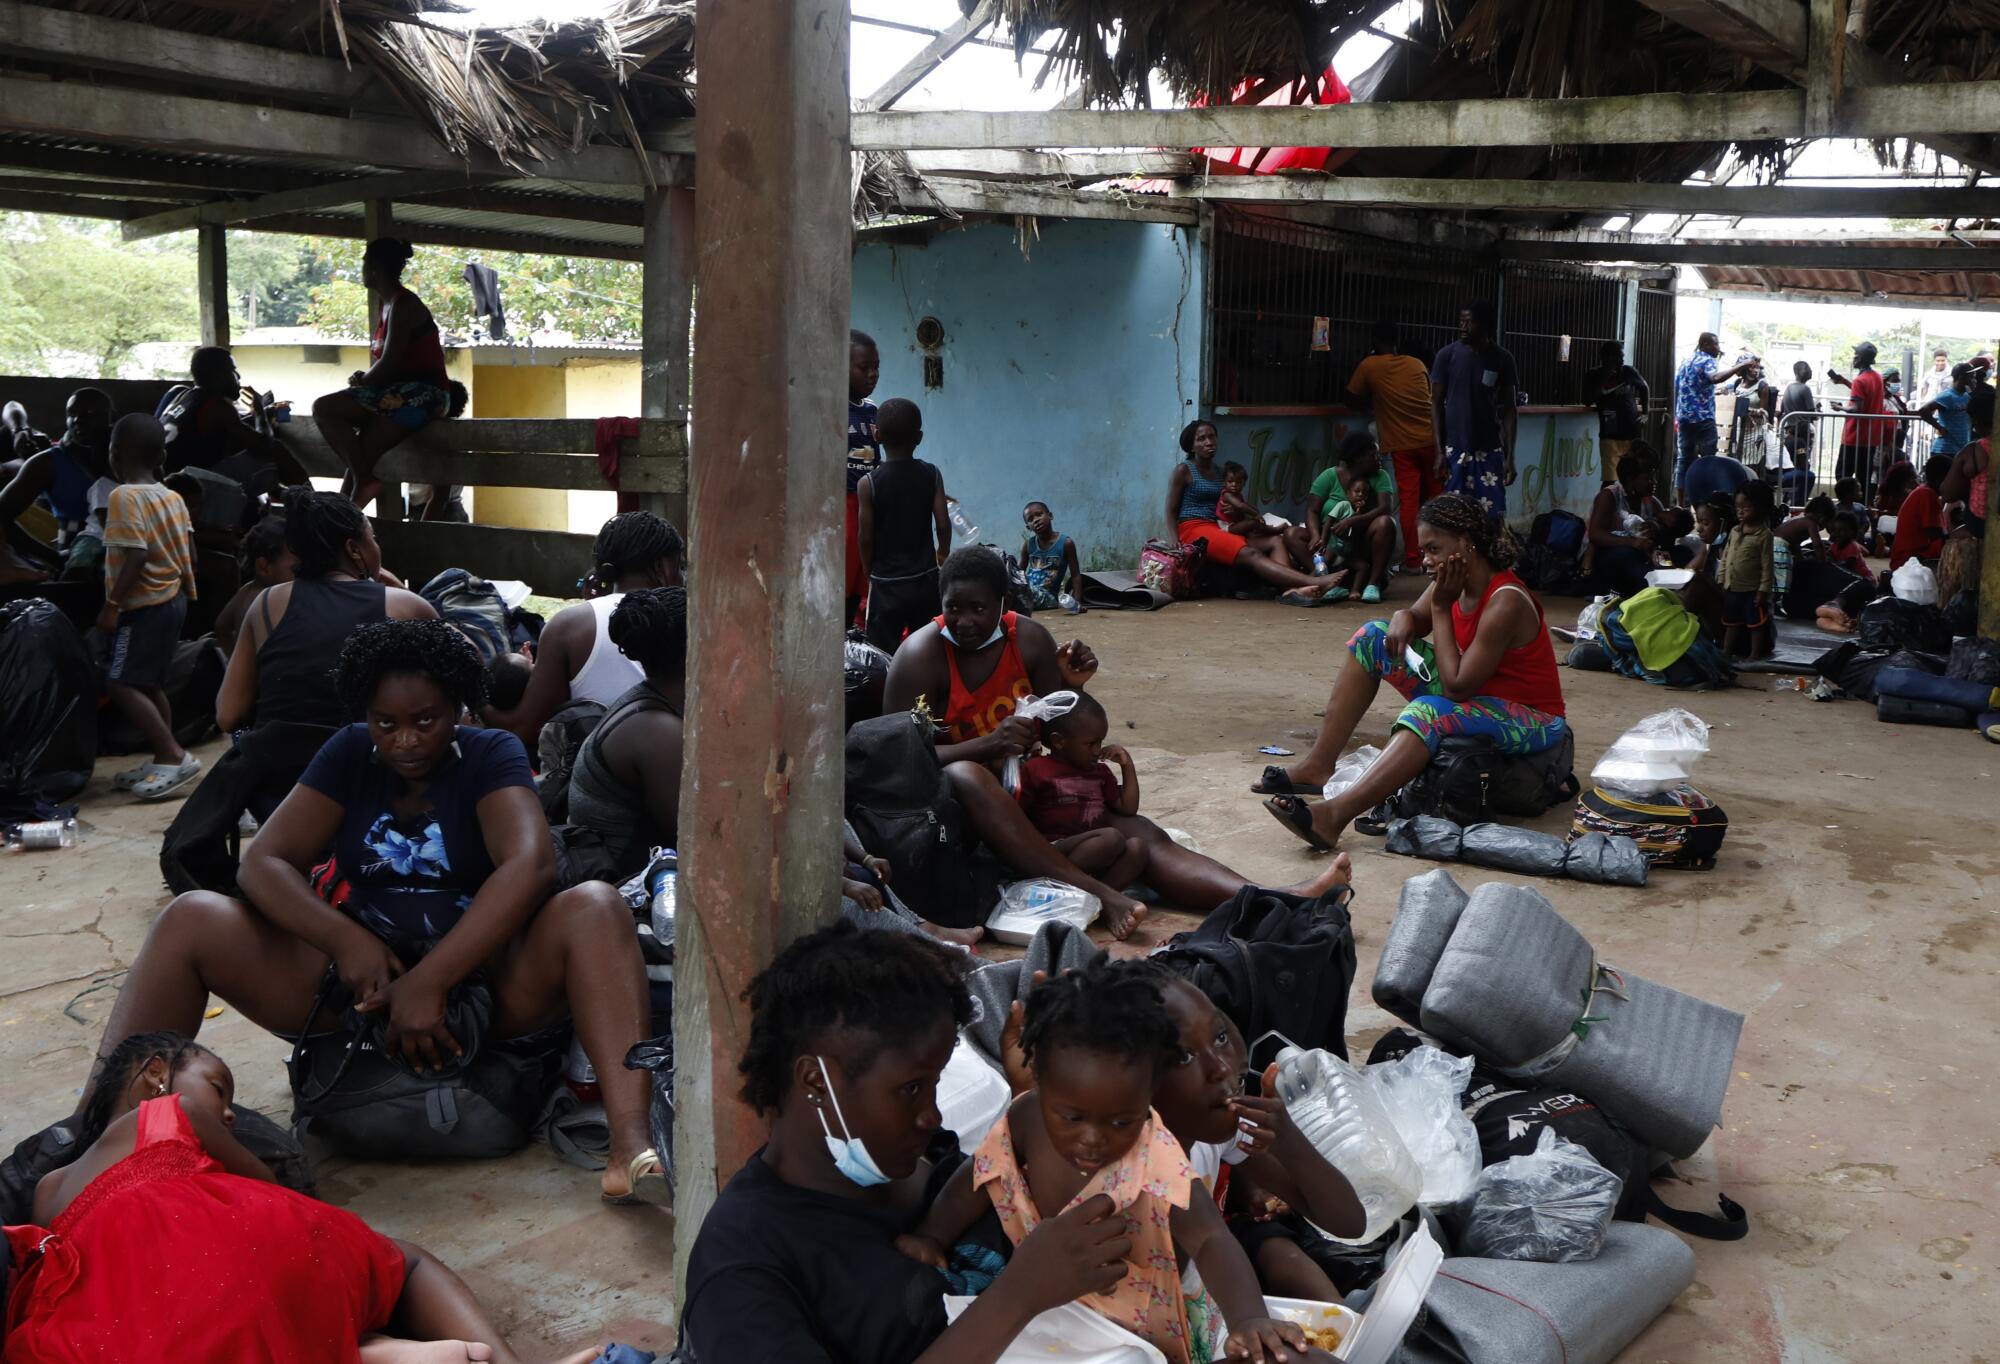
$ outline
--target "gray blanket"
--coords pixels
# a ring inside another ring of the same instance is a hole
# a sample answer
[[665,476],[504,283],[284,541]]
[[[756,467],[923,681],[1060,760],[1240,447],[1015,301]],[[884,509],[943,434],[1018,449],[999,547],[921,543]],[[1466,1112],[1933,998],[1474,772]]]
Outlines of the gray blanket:
[[1613,1223],[1601,1253],[1593,1260],[1556,1264],[1459,1257],[1446,1259],[1427,1299],[1428,1322],[1397,1353],[1394,1364],[1608,1364],[1693,1282],[1695,1262],[1692,1250],[1669,1230],[1637,1223]]
[[1630,974],[1601,969],[1591,945],[1534,890],[1505,883],[1482,884],[1467,898],[1445,872],[1435,871],[1408,881],[1373,987],[1379,1005],[1441,1040],[1466,1046],[1489,1063],[1520,1078],[1575,1090],[1591,1098],[1641,1139],[1674,1157],[1692,1156],[1719,1122],[1743,1017],[1739,1014]]
[[968,1041],[990,1063],[999,1068],[1001,1036],[1013,1001],[1025,998],[1037,970],[1051,976],[1083,967],[1104,954],[1104,949],[1091,942],[1086,933],[1066,923],[1052,922],[1038,930],[1020,960],[985,964],[966,979],[975,1003],[975,1020],[963,1031]]

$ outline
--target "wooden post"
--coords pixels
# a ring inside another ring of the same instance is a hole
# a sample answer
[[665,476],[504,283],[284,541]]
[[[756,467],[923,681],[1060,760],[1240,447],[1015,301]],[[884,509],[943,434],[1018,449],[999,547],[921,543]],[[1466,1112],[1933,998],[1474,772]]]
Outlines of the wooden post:
[[[375,514],[380,521],[402,521],[408,516],[404,485],[399,481],[384,479],[375,504]],[[393,227],[393,210],[390,200],[368,199],[363,204],[364,243],[391,234]],[[361,334],[371,341],[387,298],[371,289],[368,293],[368,313]]]
[[201,345],[229,347],[230,331],[226,229],[220,224],[203,224],[197,230],[197,284]]
[[1834,134],[1841,94],[1845,7],[1841,0],[1809,0],[1806,94],[1804,130],[1808,137],[1827,137]]
[[[649,192],[645,201],[642,289],[641,416],[687,421],[689,399],[689,349],[696,221],[694,190],[683,187],[663,187]],[[687,527],[688,499],[685,493],[669,494],[639,494],[639,505],[660,515],[684,531]]]
[[674,1013],[677,1069],[675,1267],[681,1287],[695,1236],[718,1189],[762,1143],[763,1123],[734,1097],[749,1022],[738,995],[783,943],[837,913],[843,767],[839,613],[843,594],[843,404],[850,294],[849,4],[699,0],[704,58],[697,75],[698,347],[689,539],[695,556],[687,714],[701,717],[688,731],[683,783]]

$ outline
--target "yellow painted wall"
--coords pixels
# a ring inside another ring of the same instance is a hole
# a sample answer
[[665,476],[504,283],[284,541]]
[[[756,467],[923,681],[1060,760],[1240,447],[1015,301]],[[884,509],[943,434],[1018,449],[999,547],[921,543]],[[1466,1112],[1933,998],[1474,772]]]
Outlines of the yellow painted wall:
[[[617,358],[573,358],[565,362],[566,416],[573,419],[640,415],[640,366],[636,356]],[[617,494],[610,491],[571,491],[568,498],[569,529],[577,533],[594,534],[604,522],[617,512]]]
[[[563,370],[556,366],[476,365],[471,415],[478,418],[558,418],[567,416]],[[534,529],[569,531],[567,494],[561,490],[480,487],[475,490],[474,519],[480,523]]]

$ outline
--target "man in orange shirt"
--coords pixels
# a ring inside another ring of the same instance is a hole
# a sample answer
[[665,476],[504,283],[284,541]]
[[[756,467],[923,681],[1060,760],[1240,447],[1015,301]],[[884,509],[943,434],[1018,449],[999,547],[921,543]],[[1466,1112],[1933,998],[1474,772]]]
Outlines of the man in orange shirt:
[[1385,321],[1374,324],[1372,353],[1360,362],[1346,386],[1353,404],[1374,416],[1379,447],[1390,454],[1396,482],[1398,519],[1401,526],[1404,568],[1413,570],[1421,566],[1416,529],[1417,514],[1422,504],[1444,491],[1445,472],[1435,437],[1428,369],[1420,359],[1399,353],[1396,324]]

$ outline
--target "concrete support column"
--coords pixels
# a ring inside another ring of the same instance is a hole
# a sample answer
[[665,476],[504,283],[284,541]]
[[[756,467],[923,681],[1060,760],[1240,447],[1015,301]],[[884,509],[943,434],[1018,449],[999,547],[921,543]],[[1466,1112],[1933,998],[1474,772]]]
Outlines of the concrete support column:
[[230,331],[226,230],[223,225],[203,223],[197,227],[197,286],[201,345],[229,347]]
[[674,1032],[677,1040],[675,1267],[684,1286],[687,1256],[717,1190],[761,1144],[764,1124],[735,1098],[736,1068],[749,1032],[739,993],[784,942],[837,914],[842,782],[841,630],[844,474],[840,451],[850,302],[851,245],[848,0],[699,0],[704,57],[697,74],[699,368],[695,372],[689,537],[695,564],[687,712],[702,717],[689,731],[683,780]]
[[[676,185],[650,191],[645,201],[643,259],[641,363],[641,416],[687,421],[689,405],[689,348],[694,277],[696,216],[695,190]],[[689,501],[686,494],[637,494],[640,505],[686,530]]]

